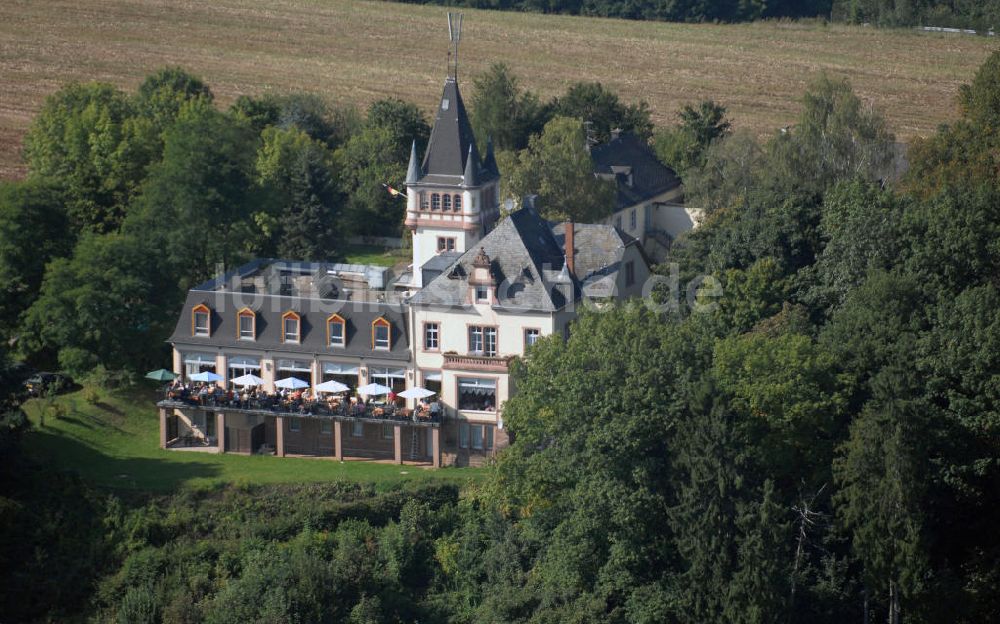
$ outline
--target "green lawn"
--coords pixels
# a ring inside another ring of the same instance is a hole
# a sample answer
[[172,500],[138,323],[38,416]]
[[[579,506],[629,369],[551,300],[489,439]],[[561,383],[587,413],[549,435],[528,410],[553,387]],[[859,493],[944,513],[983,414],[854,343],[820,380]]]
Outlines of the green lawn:
[[[337,480],[351,480],[385,484],[432,479],[444,479],[461,483],[482,478],[484,469],[446,468],[434,470],[417,467],[355,461],[341,463],[333,460],[260,456],[227,455],[163,450],[158,448],[158,421],[154,393],[146,389],[122,395],[99,391],[99,400],[93,404],[87,401],[83,390],[59,397],[55,402],[65,408],[64,416],[55,418],[42,400],[32,400],[24,406],[34,426],[26,440],[26,449],[35,457],[52,465],[79,473],[83,478],[101,487],[132,490],[171,491],[183,486],[208,487],[223,483],[298,483]],[[45,426],[40,426],[43,411]]]
[[391,267],[409,258],[409,251],[401,249],[386,249],[382,247],[371,245],[352,245],[347,247],[344,251],[345,263],[362,264]]

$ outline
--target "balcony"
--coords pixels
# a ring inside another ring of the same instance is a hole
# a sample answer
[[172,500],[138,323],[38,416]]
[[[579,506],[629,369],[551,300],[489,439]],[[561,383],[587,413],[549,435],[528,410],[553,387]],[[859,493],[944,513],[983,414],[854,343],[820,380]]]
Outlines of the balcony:
[[492,356],[469,354],[464,355],[453,352],[448,352],[443,354],[444,362],[443,369],[477,371],[501,373],[508,373],[510,360],[515,356]]

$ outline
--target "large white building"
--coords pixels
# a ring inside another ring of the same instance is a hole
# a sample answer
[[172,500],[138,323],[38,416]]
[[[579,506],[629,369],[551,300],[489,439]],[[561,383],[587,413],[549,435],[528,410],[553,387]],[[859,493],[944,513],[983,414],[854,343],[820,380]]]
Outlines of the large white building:
[[435,391],[444,407],[443,418],[431,421],[380,408],[355,414],[302,406],[247,405],[226,400],[196,404],[174,398],[160,403],[162,447],[207,440],[221,451],[334,456],[426,461],[433,465],[481,463],[509,442],[503,421],[503,404],[515,392],[509,374],[510,359],[530,355],[530,346],[545,335],[566,335],[584,299],[610,300],[638,296],[651,268],[640,241],[611,224],[551,223],[542,218],[529,198],[519,210],[501,219],[498,207],[499,172],[490,145],[481,158],[455,78],[447,78],[427,150],[421,160],[414,145],[407,174],[406,224],[413,234],[413,266],[399,278],[373,267],[259,260],[192,289],[171,339],[175,372],[186,378],[206,370],[218,374],[222,388],[243,374],[260,375],[264,389],[273,390],[276,381],[293,376],[312,386],[335,379],[353,389],[375,381],[399,391],[419,386]]

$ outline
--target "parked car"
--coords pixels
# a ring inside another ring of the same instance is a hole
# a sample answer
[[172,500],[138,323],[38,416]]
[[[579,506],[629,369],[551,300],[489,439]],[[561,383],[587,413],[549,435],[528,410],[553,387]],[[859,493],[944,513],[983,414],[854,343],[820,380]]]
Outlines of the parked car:
[[26,379],[25,386],[30,396],[36,397],[41,395],[46,392],[51,391],[58,393],[67,389],[73,385],[72,379],[65,375],[58,373],[44,372],[40,372]]

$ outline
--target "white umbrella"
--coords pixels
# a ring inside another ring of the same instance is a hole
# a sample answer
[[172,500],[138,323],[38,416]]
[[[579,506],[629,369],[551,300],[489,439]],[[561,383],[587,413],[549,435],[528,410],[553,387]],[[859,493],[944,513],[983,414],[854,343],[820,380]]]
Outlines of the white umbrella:
[[288,377],[275,382],[275,387],[287,389],[300,389],[309,387],[311,384],[294,377]]
[[348,386],[335,380],[331,380],[317,385],[315,389],[317,392],[340,393],[349,390]]
[[381,384],[375,383],[371,383],[357,389],[357,393],[369,396],[376,396],[388,394],[392,389]]
[[413,398],[414,399],[422,399],[436,394],[437,393],[422,387],[414,387],[399,393],[399,397],[407,399]]
[[213,372],[207,371],[199,373],[190,376],[190,381],[203,382],[214,382],[221,381],[223,377]]
[[233,384],[239,386],[259,386],[265,383],[263,379],[253,374],[246,374],[231,380]]

